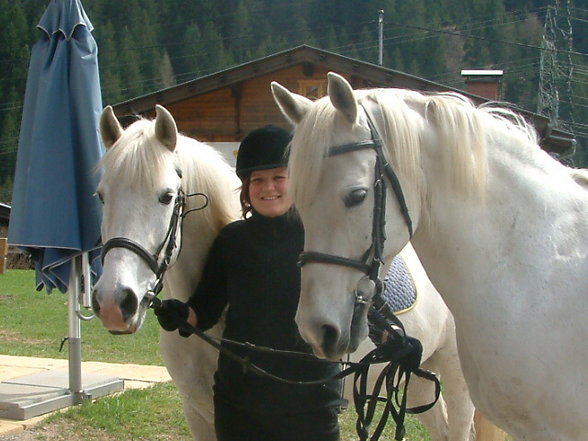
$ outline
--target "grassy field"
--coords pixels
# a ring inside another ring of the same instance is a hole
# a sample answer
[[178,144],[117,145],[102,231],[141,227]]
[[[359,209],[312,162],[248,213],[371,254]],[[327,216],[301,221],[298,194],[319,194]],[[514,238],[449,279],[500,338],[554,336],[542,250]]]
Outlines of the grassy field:
[[[118,395],[110,396],[54,414],[37,427],[16,438],[23,441],[36,440],[45,441],[79,439],[103,441],[126,440],[173,441],[189,441],[191,437],[184,420],[180,398],[173,383],[165,383],[146,390],[130,390]],[[0,277],[0,354],[67,359],[67,344],[62,352],[58,350],[62,339],[68,334],[67,295],[57,292],[49,295],[45,292],[36,292],[34,286],[34,272],[26,270],[10,270]],[[151,311],[145,324],[135,336],[111,336],[97,320],[82,323],[82,360],[95,361],[162,365],[158,350],[158,325]],[[354,411],[350,408],[341,417],[342,441],[356,440]],[[429,441],[428,435],[416,419],[409,417],[407,424],[407,441]],[[381,439],[393,440],[394,426],[390,423],[385,434]]]
[[[54,358],[67,358],[66,344],[63,353],[59,351],[62,339],[68,335],[68,295],[55,290],[50,294],[35,291],[35,279],[33,271],[23,270],[8,270],[6,274],[0,276],[0,353],[5,355],[32,356]],[[108,333],[97,319],[82,322],[81,330],[82,340],[82,361],[96,361],[158,365],[162,364],[158,351],[159,327],[152,312],[150,312],[145,325],[137,335],[127,335],[115,336]]]

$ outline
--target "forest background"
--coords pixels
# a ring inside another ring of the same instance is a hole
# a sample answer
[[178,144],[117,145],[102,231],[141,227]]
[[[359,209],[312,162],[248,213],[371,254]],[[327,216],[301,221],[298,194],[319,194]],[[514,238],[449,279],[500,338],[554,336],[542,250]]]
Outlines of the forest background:
[[[574,152],[561,160],[578,167],[588,167],[588,0],[223,0],[84,0],[84,7],[95,29],[93,33],[98,45],[103,104],[114,104],[304,44],[376,64],[378,60],[378,10],[384,10],[383,41],[383,66],[463,90],[462,69],[503,69],[503,99],[525,109],[555,117],[558,125],[574,133],[578,142]],[[0,0],[0,202],[10,203],[28,65],[32,46],[42,35],[36,26],[50,0]]]

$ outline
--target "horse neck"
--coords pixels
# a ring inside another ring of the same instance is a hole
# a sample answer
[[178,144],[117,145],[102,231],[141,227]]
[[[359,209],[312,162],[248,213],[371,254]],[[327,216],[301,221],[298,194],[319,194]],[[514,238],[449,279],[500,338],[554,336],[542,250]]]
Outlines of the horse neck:
[[[564,217],[578,210],[577,204],[581,202],[586,208],[587,197],[582,195],[582,189],[570,176],[569,170],[554,161],[538,148],[517,147],[505,137],[488,146],[488,175],[483,196],[475,198],[466,196],[458,190],[437,183],[444,182],[442,174],[447,172],[439,168],[429,167],[425,181],[436,184],[428,186],[426,220],[421,221],[413,239],[414,246],[436,287],[443,292],[452,309],[459,309],[459,296],[463,293],[479,292],[500,285],[499,278],[508,279],[518,271],[525,271],[532,266],[537,273],[549,272],[547,256],[557,254],[557,244],[567,241],[566,236],[575,228],[561,228]],[[456,302],[451,302],[451,296],[455,296]]]

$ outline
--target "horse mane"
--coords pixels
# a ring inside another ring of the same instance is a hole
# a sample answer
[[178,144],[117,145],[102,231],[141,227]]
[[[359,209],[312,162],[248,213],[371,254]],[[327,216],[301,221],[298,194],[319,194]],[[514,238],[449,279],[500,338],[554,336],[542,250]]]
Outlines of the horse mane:
[[[376,89],[354,90],[356,101],[370,100],[376,103],[379,109],[379,115],[374,115],[374,121],[385,145],[384,153],[400,178],[420,185],[421,151],[420,144],[425,143],[434,143],[439,146],[436,153],[446,171],[447,182],[434,185],[446,184],[466,195],[483,197],[487,175],[487,144],[497,136],[515,137],[517,149],[527,151],[539,148],[535,129],[521,117],[511,110],[496,105],[476,107],[469,98],[453,92],[425,93],[401,89]],[[318,185],[326,151],[329,147],[342,142],[337,137],[336,123],[340,117],[327,96],[315,102],[298,126],[293,138],[289,166],[291,171],[290,186],[297,207],[310,203]],[[427,130],[427,126],[432,126],[433,130]]]
[[[186,195],[201,192],[208,196],[209,209],[199,211],[200,216],[187,215],[185,221],[189,223],[193,218],[198,218],[217,232],[226,224],[235,219],[235,193],[238,185],[236,176],[229,165],[215,149],[194,139],[179,134],[176,149],[172,152],[160,144],[155,137],[154,121],[141,118],[128,127],[114,145],[105,153],[98,166],[104,170],[103,179],[111,182],[126,183],[132,187],[153,190],[162,177],[170,160],[174,166],[182,172],[182,187]],[[187,197],[186,206],[187,211],[194,205],[200,205],[203,200],[194,201],[194,197]]]
[[[213,229],[217,234],[227,224],[235,220],[239,213],[239,207],[237,193],[240,187],[240,182],[233,170],[217,150],[206,144],[199,142],[192,138],[180,136],[177,148],[178,155],[183,173],[182,179],[184,191],[188,195],[198,192],[205,193],[208,198],[208,209],[198,212]],[[187,210],[193,204],[188,196],[187,201]],[[197,217],[188,214],[185,222],[189,222],[191,217]],[[185,228],[190,228],[189,223]],[[202,202],[196,202],[197,206]]]

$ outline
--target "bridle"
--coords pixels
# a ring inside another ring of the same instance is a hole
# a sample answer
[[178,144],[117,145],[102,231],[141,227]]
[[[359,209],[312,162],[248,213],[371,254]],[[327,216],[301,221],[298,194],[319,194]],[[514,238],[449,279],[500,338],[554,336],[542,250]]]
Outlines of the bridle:
[[[148,266],[155,275],[156,279],[151,289],[146,292],[145,297],[151,299],[159,294],[163,287],[163,278],[170,265],[172,257],[176,248],[181,251],[182,243],[177,244],[177,234],[181,232],[183,220],[188,213],[200,210],[204,208],[208,205],[208,197],[206,194],[197,192],[192,194],[186,195],[180,186],[177,191],[175,200],[167,231],[162,241],[153,253],[149,251],[143,246],[134,240],[124,237],[114,237],[105,242],[102,247],[101,258],[103,264],[106,255],[109,251],[115,248],[123,248],[133,252],[140,257],[143,262]],[[203,205],[186,211],[186,197],[199,196],[204,197],[205,201]],[[179,177],[182,178],[182,170],[176,169]]]
[[[385,157],[383,151],[383,142],[369,112],[364,105],[360,103],[366,115],[371,137],[367,140],[331,147],[327,150],[326,157],[331,157],[360,150],[373,149],[376,154],[373,189],[374,189],[374,202],[372,232],[372,243],[360,259],[356,259],[315,251],[305,251],[300,254],[298,263],[300,267],[308,263],[319,263],[339,265],[353,268],[365,273],[368,278],[374,282],[376,288],[373,300],[380,304],[379,298],[382,288],[382,284],[379,278],[380,269],[383,263],[383,251],[386,238],[385,227],[387,178],[399,204],[400,210],[407,224],[410,239],[413,234],[412,223],[404,195],[397,175]],[[366,298],[360,290],[356,288],[354,292],[356,307],[364,307],[372,302],[372,298]]]

